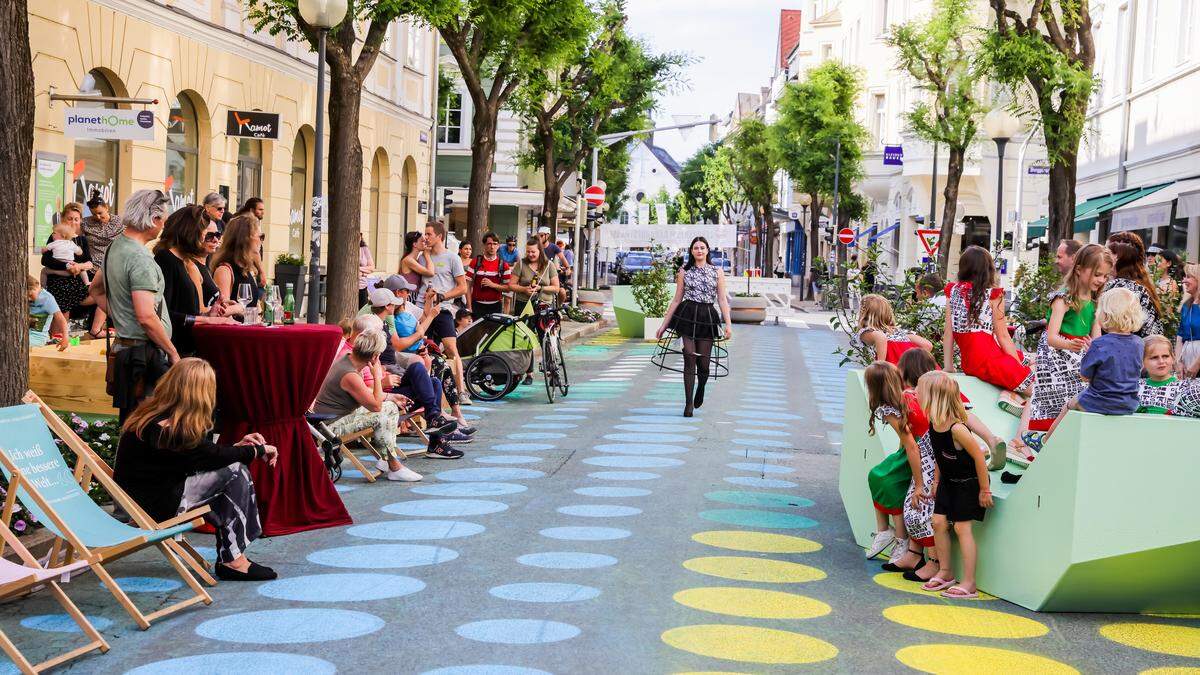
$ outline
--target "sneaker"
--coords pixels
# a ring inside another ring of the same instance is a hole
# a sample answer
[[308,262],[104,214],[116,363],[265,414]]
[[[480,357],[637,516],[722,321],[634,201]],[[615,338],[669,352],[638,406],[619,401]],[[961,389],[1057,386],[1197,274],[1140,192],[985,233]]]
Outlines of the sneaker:
[[426,457],[430,459],[460,459],[464,456],[463,452],[444,442],[437,445],[437,447],[431,449],[426,453]]
[[472,436],[477,432],[477,428],[472,426],[466,425],[460,422],[456,430],[468,436]]
[[387,472],[387,479],[390,481],[413,482],[417,482],[422,480],[423,476],[406,467],[402,466],[400,470]]
[[452,418],[440,417],[429,422],[425,430],[427,434],[444,434],[452,432],[459,427],[459,423]]
[[521,383],[523,385],[532,385],[533,381],[533,378],[531,374],[527,373]]
[[389,463],[385,460],[380,459],[375,462],[375,468],[380,471],[385,473],[390,471]]
[[874,558],[884,551],[890,545],[897,540],[893,530],[889,528],[883,531],[877,532],[874,536],[872,543],[865,556],[869,559]]
[[895,564],[908,552],[908,539],[904,539],[896,538],[889,559],[889,563]]
[[449,443],[457,443],[464,444],[472,442],[474,440],[471,436],[464,433],[460,430],[457,430],[449,434],[443,435],[442,440]]

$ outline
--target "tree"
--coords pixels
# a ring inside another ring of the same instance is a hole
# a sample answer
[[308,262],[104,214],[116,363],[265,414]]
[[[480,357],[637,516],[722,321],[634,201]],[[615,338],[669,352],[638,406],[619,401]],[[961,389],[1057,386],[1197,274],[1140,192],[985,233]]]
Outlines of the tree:
[[438,29],[447,48],[455,60],[472,103],[471,167],[467,209],[467,240],[474,241],[487,226],[492,172],[496,149],[496,135],[499,113],[521,83],[538,74],[556,73],[578,55],[594,24],[594,15],[584,0],[524,0],[520,2],[501,0],[429,0],[415,10]]
[[0,377],[0,406],[18,405],[28,386],[29,334],[26,291],[28,211],[19,205],[28,204],[30,169],[33,165],[34,106],[34,80],[30,50],[27,5],[25,0],[11,0],[0,4],[0,24],[7,27],[0,37],[0,89],[6,92],[5,103],[0,106],[0,174],[6,177],[0,184],[0,199],[13,206],[0,214],[0,226],[8,235],[0,239],[0,274],[5,281],[0,287],[0,361],[6,364]]
[[703,190],[707,208],[717,212],[720,222],[729,223],[738,223],[746,212],[750,210],[750,206],[740,185],[736,180],[733,173],[733,151],[727,144],[716,145],[716,151],[712,158],[703,165]]
[[1093,71],[1095,54],[1088,0],[1036,0],[1018,4],[1003,0],[990,0],[996,22],[984,40],[979,59],[991,76],[1014,90],[1017,109],[1040,119],[1050,165],[1047,232],[1052,250],[1060,240],[1072,236],[1079,146],[1085,129],[1088,102],[1096,86]]
[[[360,110],[364,83],[374,65],[390,24],[414,9],[414,3],[403,0],[349,0],[346,19],[328,31],[325,60],[329,69],[330,85],[328,100],[329,125],[328,178],[326,221],[328,228],[326,322],[335,323],[357,311],[358,245],[361,224],[361,203],[363,168],[363,151],[359,140]],[[248,0],[248,16],[258,30],[308,44],[313,51],[317,51],[319,32],[300,17],[297,0]],[[426,18],[435,18],[446,0],[430,0],[422,5]]]
[[[865,201],[853,192],[853,184],[863,177],[862,160],[867,131],[855,120],[854,109],[862,87],[862,71],[835,61],[827,61],[809,72],[802,81],[788,84],[777,106],[778,118],[772,129],[772,143],[778,165],[786,171],[800,191],[809,194],[812,200],[809,210],[809,269],[820,256],[818,224],[823,205],[831,203],[834,195],[835,171],[840,156],[840,176],[838,180],[838,225],[852,217],[862,217],[865,212]],[[845,252],[839,246],[839,255]]]
[[702,147],[682,164],[679,177],[680,189],[679,200],[683,211],[688,215],[687,222],[716,222],[719,216],[718,209],[710,206],[705,189],[705,165],[714,159],[717,153],[717,144],[711,143]]
[[760,235],[763,239],[759,263],[769,274],[773,274],[775,226],[773,212],[776,167],[774,154],[770,144],[768,126],[759,117],[748,117],[740,121],[737,129],[731,136],[730,141],[732,174],[746,200],[750,203],[757,215],[757,221],[760,226]]
[[[686,212],[680,201],[679,196],[671,196],[664,187],[660,187],[658,191],[653,195],[648,196],[646,203],[648,204],[652,213],[656,211],[658,204],[665,204],[667,211],[667,223],[679,223],[692,222],[685,219]],[[655,214],[652,218],[658,218]]]
[[907,125],[919,138],[944,145],[949,150],[941,229],[938,263],[939,270],[944,277],[948,269],[951,239],[955,220],[959,186],[965,163],[966,152],[975,139],[980,118],[984,111],[976,96],[983,73],[972,64],[972,56],[977,50],[977,43],[970,37],[978,32],[973,21],[971,0],[936,0],[932,15],[924,21],[906,23],[894,27],[886,40],[897,51],[897,66],[915,80],[917,89],[928,92],[928,99],[917,102],[906,114]]

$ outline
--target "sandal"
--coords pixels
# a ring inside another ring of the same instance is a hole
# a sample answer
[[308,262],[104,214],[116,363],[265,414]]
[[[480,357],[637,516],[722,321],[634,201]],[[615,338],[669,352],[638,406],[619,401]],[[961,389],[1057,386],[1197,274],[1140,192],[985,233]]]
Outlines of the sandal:
[[936,592],[941,591],[957,583],[957,580],[953,578],[949,579],[943,579],[935,575],[935,576],[921,586],[922,590],[929,592]]
[[1018,418],[1022,416],[1025,407],[1010,401],[1001,399],[997,402],[997,406],[1002,410]]
[[989,449],[987,468],[990,471],[1000,470],[1005,467],[1007,460],[1007,452],[1008,446],[1006,442],[996,437],[994,446]]
[[977,591],[967,591],[963,586],[955,585],[940,593],[941,597],[949,599],[978,599],[979,595]]

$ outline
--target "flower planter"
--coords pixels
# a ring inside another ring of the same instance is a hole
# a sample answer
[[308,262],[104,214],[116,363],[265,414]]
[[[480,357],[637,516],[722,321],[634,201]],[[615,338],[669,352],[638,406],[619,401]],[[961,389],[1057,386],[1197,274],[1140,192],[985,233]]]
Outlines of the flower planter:
[[582,307],[598,311],[603,309],[605,302],[605,295],[602,291],[594,290],[582,289],[578,291],[578,304]]
[[648,341],[656,341],[657,332],[663,323],[664,319],[663,317],[643,317],[644,339]]
[[743,297],[731,296],[729,300],[731,319],[732,323],[747,324],[761,324],[766,320],[767,316],[766,310],[768,301],[762,296]]

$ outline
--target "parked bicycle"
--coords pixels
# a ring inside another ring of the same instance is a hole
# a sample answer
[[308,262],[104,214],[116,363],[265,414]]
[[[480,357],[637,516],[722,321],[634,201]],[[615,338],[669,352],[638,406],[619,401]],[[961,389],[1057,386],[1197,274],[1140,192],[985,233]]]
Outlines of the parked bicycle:
[[532,314],[520,317],[494,313],[483,317],[465,331],[459,338],[460,352],[464,344],[463,336],[474,332],[467,344],[474,343],[473,354],[464,374],[465,383],[473,398],[488,401],[498,400],[515,390],[532,361],[534,346],[540,347],[541,357],[539,369],[543,375],[548,401],[553,404],[556,394],[566,396],[569,391],[569,380],[560,338],[561,312],[556,306],[539,303]]

